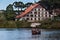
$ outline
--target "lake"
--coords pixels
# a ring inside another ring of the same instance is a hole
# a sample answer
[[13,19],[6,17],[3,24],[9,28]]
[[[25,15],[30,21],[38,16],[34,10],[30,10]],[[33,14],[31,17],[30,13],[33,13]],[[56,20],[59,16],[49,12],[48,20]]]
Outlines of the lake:
[[0,28],[0,40],[60,40],[60,30],[47,29],[41,29],[41,34],[39,35],[32,35],[31,30],[31,28],[18,28],[20,29],[14,28],[11,29],[7,28]]

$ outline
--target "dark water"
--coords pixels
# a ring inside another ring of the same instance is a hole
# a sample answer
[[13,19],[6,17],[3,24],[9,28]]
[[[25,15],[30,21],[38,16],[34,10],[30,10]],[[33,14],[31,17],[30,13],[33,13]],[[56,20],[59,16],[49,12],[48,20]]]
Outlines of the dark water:
[[41,35],[32,35],[31,33],[31,29],[22,28],[20,29],[0,29],[0,40],[60,40],[60,30],[54,30],[48,29],[50,30],[42,29],[41,30]]

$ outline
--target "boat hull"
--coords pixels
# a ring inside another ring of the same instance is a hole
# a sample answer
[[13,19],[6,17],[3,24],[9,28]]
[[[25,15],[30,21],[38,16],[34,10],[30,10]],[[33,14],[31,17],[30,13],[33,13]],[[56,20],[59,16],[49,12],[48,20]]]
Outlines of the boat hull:
[[41,31],[36,29],[32,29],[32,35],[36,35],[41,34]]

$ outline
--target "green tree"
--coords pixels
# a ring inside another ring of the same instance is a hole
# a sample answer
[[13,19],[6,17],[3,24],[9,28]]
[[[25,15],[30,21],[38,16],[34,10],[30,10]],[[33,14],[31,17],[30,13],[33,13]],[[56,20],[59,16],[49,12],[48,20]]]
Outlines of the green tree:
[[[19,15],[20,13],[20,12],[24,11],[22,10],[25,6],[23,2],[19,1],[20,2],[14,2],[13,5],[14,7],[18,9],[17,11]],[[19,11],[19,9],[20,9],[20,10]],[[19,19],[18,18],[18,20],[19,20]]]
[[18,12],[20,8],[22,10],[20,10],[21,12],[24,7],[24,3],[22,2],[14,2],[13,4],[15,8],[18,8]]
[[60,0],[40,0],[43,1],[47,1],[51,3],[60,3]]
[[29,2],[25,4],[25,7],[28,7],[34,3]]
[[8,20],[14,20],[15,14],[13,9],[13,5],[11,4],[9,4],[6,9],[6,13],[5,13],[7,21]]
[[2,24],[6,19],[4,14],[4,10],[0,10],[3,12],[0,12],[0,25],[2,25]]

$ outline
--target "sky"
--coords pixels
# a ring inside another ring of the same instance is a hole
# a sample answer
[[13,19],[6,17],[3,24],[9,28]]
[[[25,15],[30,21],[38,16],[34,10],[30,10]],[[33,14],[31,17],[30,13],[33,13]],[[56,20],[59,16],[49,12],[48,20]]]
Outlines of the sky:
[[6,8],[9,4],[13,4],[13,2],[18,1],[16,2],[21,1],[25,3],[30,2],[34,2],[34,1],[38,2],[40,0],[0,0],[0,10],[6,10]]

